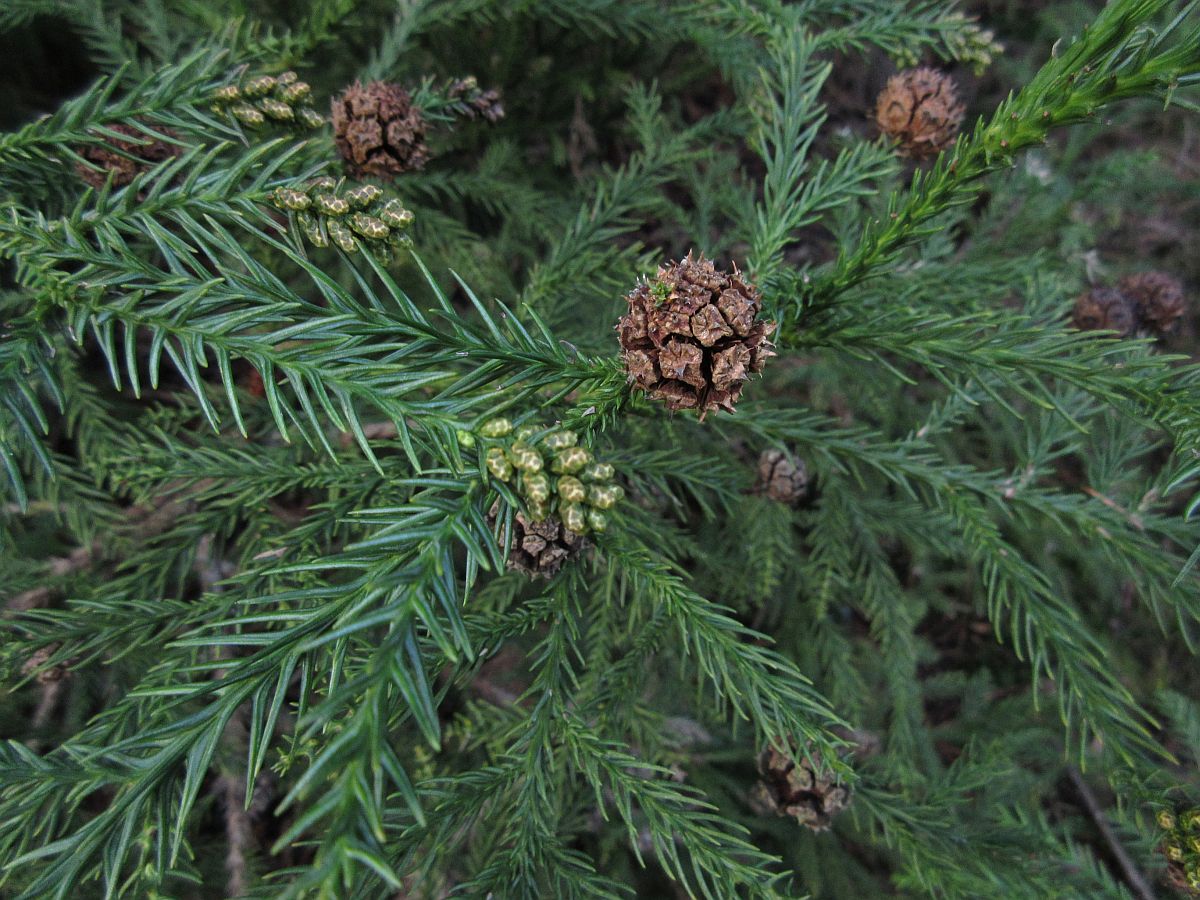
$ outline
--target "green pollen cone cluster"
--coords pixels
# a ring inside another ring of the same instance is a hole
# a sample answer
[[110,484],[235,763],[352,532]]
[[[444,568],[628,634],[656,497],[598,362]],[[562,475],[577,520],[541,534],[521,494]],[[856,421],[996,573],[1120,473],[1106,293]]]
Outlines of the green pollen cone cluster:
[[1168,864],[1168,875],[1171,882],[1182,891],[1193,896],[1200,896],[1200,808],[1193,808],[1177,814],[1164,810],[1158,814],[1158,823],[1166,832],[1161,847]]
[[391,261],[394,248],[411,246],[411,239],[404,233],[415,217],[396,197],[386,197],[383,189],[373,184],[363,184],[345,188],[332,178],[322,176],[301,189],[277,187],[272,195],[273,204],[293,216],[299,228],[311,243],[318,247],[327,247],[332,243],[347,253],[354,253],[361,247],[368,249],[385,264]]
[[264,75],[252,78],[240,84],[228,84],[217,89],[213,96],[213,111],[233,117],[246,127],[259,128],[271,123],[300,128],[315,129],[323,126],[327,120],[312,106],[310,85],[300,80],[295,72],[287,71],[278,76]]
[[579,535],[607,530],[608,521],[606,513],[624,497],[624,490],[613,482],[615,472],[610,464],[596,461],[587,449],[578,445],[578,436],[570,430],[542,430],[529,425],[516,430],[509,419],[497,418],[484,423],[478,431],[481,436],[494,444],[486,448],[485,461],[489,471],[496,479],[515,485],[533,521],[540,522],[555,515],[567,530]]

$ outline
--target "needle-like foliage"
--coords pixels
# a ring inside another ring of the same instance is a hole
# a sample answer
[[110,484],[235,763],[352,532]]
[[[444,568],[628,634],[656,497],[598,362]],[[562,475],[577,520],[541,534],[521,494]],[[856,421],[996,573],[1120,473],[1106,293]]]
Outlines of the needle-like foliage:
[[[1001,52],[996,35],[949,2],[864,0],[526,0],[320,0],[281,14],[278,4],[23,0],[0,10],[0,30],[22,35],[54,22],[85,46],[97,78],[58,107],[0,136],[0,576],[7,605],[0,619],[0,894],[15,897],[866,897],[1127,897],[1163,871],[1152,812],[1187,801],[1200,742],[1194,656],[1199,618],[1200,377],[1174,341],[1075,329],[1070,305],[1093,272],[1102,216],[1182,186],[1156,158],[1096,142],[1125,115],[1174,123],[1191,112],[1200,75],[1200,1],[1111,0],[984,107],[936,160],[914,164],[843,100],[868,67],[874,88],[918,60],[984,73]],[[678,415],[631,388],[613,329],[639,279],[695,250],[756,285],[777,352],[731,414]],[[289,106],[233,107],[230,99],[315,95],[318,110],[356,79],[400,81],[427,115],[429,164],[366,188],[346,176],[330,126],[299,130]],[[510,548],[539,516],[516,446],[553,438],[611,464],[625,501],[591,509],[587,545],[541,580],[508,568]],[[758,472],[764,450],[786,454],[794,494],[781,499]],[[394,203],[391,223],[329,204],[374,192]],[[1147,269],[1128,248],[1113,267]],[[504,456],[492,438],[524,430]]]

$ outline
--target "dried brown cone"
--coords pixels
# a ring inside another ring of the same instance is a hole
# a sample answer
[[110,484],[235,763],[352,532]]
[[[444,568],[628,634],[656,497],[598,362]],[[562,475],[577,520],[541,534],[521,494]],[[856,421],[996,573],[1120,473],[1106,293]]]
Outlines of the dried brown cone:
[[810,483],[807,469],[803,461],[791,454],[777,448],[772,448],[763,451],[760,455],[757,468],[755,492],[778,502],[790,505],[798,505],[806,499],[809,493]]
[[1200,887],[1197,887],[1195,879],[1189,877],[1185,863],[1168,858],[1166,872],[1168,883],[1180,893],[1188,897],[1200,897]]
[[474,76],[453,81],[448,86],[446,93],[448,98],[455,102],[461,114],[470,119],[483,118],[493,125],[505,116],[500,93],[497,89],[481,90]]
[[832,772],[818,770],[797,751],[798,763],[793,762],[791,756],[774,746],[770,746],[759,756],[758,767],[763,779],[755,786],[752,796],[753,803],[765,812],[794,818],[801,824],[815,831],[824,831],[830,827],[833,817],[847,807],[850,801],[850,793],[847,787],[837,783]]
[[957,95],[956,85],[950,77],[931,68],[922,67],[903,71],[891,77],[877,99],[875,120],[882,131],[897,141],[902,152],[916,159],[933,157],[953,144],[963,121],[965,108]]
[[761,307],[758,291],[741,278],[735,266],[733,273],[717,270],[710,260],[690,255],[685,259],[660,268],[654,279],[640,284],[626,297],[630,310],[619,321],[617,329],[630,382],[653,397],[664,401],[670,410],[698,409],[702,418],[713,409],[732,411],[745,383],[774,353],[768,338],[776,324],[756,320]]
[[1118,281],[1118,288],[1130,299],[1142,325],[1161,335],[1169,333],[1187,310],[1183,287],[1179,280],[1169,274],[1158,271],[1148,271],[1127,276]]
[[[580,557],[591,545],[583,536],[567,530],[557,516],[551,516],[539,522],[532,522],[524,512],[517,512],[513,517],[512,538],[507,563],[509,569],[516,570],[535,577],[550,577],[557,573],[567,561]],[[498,517],[498,503],[489,511],[488,522],[494,527]]]
[[364,86],[357,81],[332,101],[332,120],[336,145],[351,174],[357,177],[375,176],[389,178],[401,173],[422,168],[429,157],[425,141],[427,126],[420,108],[414,105],[408,92],[399,84],[377,81]]
[[33,675],[39,684],[49,684],[61,681],[71,673],[64,665],[57,665],[47,668],[43,668],[60,646],[56,643],[38,649],[22,664],[22,675],[27,676]]
[[[180,146],[151,136],[130,125],[119,123],[107,126],[107,130],[126,135],[131,140],[124,140],[106,135],[102,144],[91,144],[77,148],[78,154],[92,166],[77,162],[74,167],[78,175],[91,186],[97,188],[102,188],[111,175],[113,187],[121,187],[130,183],[140,174],[148,170],[158,163],[178,155],[181,150]],[[160,128],[157,132],[171,134]]]
[[1137,329],[1138,323],[1137,309],[1130,297],[1120,290],[1106,287],[1097,287],[1091,289],[1078,297],[1075,303],[1073,313],[1073,323],[1079,330],[1112,330],[1122,336],[1129,336]]

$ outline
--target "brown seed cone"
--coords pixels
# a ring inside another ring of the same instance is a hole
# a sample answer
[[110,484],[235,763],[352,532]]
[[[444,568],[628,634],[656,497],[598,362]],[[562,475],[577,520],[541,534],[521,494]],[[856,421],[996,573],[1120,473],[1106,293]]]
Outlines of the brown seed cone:
[[429,157],[425,139],[427,127],[420,108],[413,105],[409,93],[398,84],[377,81],[364,86],[357,81],[332,101],[332,120],[336,145],[351,174],[357,177],[377,176],[389,179],[397,174],[422,168]]
[[1179,280],[1166,273],[1158,271],[1149,271],[1126,276],[1118,282],[1118,288],[1130,299],[1143,325],[1161,335],[1169,333],[1187,310],[1183,287]]
[[799,764],[794,763],[787,753],[770,745],[759,757],[758,768],[764,779],[753,788],[752,801],[764,811],[795,818],[798,822],[814,831],[823,831],[829,829],[833,817],[848,806],[850,799],[849,788],[837,783],[830,772],[819,772],[798,753]]
[[[512,541],[507,562],[508,568],[535,577],[550,577],[557,573],[567,561],[581,556],[591,546],[587,539],[564,528],[557,516],[551,516],[540,522],[533,522],[522,512],[517,512],[513,518]],[[489,512],[488,521],[494,528],[498,515],[498,503]]]
[[652,281],[640,283],[627,297],[629,312],[618,321],[617,329],[629,380],[654,398],[662,399],[671,410],[698,409],[702,418],[713,409],[732,411],[745,383],[774,353],[768,337],[775,329],[775,323],[755,321],[761,306],[758,292],[735,271],[731,274],[716,269],[711,261],[690,254],[686,259],[660,268]]
[[1075,303],[1073,314],[1073,323],[1079,330],[1108,330],[1116,332],[1122,336],[1129,336],[1136,330],[1138,323],[1137,311],[1134,302],[1123,292],[1114,288],[1096,287],[1079,296]]
[[[100,169],[78,163],[74,164],[77,174],[92,187],[102,188],[111,173],[113,187],[122,187],[133,181],[135,177],[158,163],[179,154],[181,149],[178,145],[154,138],[130,125],[119,123],[105,127],[110,130],[130,137],[128,141],[104,135],[105,144],[91,144],[76,149],[79,155]],[[168,133],[163,129],[157,128],[158,133]]]
[[496,89],[482,90],[473,76],[453,81],[448,86],[446,91],[447,97],[455,101],[459,106],[461,114],[471,119],[483,118],[493,125],[505,116],[500,92]]
[[762,451],[758,462],[755,492],[778,502],[790,505],[797,505],[807,497],[809,489],[809,479],[807,469],[803,461],[791,454],[776,448],[772,448]]
[[38,671],[52,656],[59,646],[58,644],[52,644],[36,650],[22,665],[22,674],[27,676],[37,672],[35,677],[38,683],[47,684],[61,681],[70,674],[68,669],[62,665],[58,665]]
[[1190,897],[1200,897],[1200,879],[1189,877],[1185,863],[1168,858],[1166,872],[1168,883],[1183,895]]
[[952,145],[960,128],[966,109],[958,98],[954,82],[950,77],[933,69],[922,67],[903,71],[891,77],[877,99],[876,122],[884,133],[897,140],[903,153],[918,160],[934,156]]

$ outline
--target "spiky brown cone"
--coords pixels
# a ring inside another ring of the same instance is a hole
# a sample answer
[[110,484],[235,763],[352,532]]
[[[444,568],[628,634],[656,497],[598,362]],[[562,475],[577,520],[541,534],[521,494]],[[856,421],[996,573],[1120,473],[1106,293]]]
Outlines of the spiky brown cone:
[[428,158],[428,149],[425,143],[426,123],[419,107],[413,106],[409,93],[399,84],[377,81],[364,86],[357,81],[332,101],[331,114],[336,145],[350,172],[357,177],[373,176],[391,178],[397,174],[422,168]]
[[1161,335],[1169,333],[1186,311],[1186,302],[1183,287],[1179,280],[1166,273],[1158,271],[1147,271],[1126,276],[1118,282],[1118,287],[1132,302],[1142,325]]
[[949,76],[930,68],[923,67],[903,71],[891,77],[877,99],[875,120],[882,131],[898,141],[903,153],[917,159],[934,156],[952,145],[961,126],[966,109],[958,97],[954,82]]
[[626,297],[630,309],[618,322],[617,329],[630,382],[656,399],[662,399],[671,410],[698,409],[702,417],[715,408],[732,411],[746,381],[774,354],[768,338],[776,324],[756,320],[761,306],[758,292],[735,272],[718,271],[710,260],[690,255],[686,259],[660,268],[654,279],[640,284]]
[[[550,577],[557,573],[567,561],[581,556],[591,545],[584,537],[566,529],[557,516],[551,516],[539,522],[533,522],[522,512],[517,512],[513,517],[512,538],[507,563],[509,569],[520,571],[535,577]],[[499,508],[498,504],[492,507],[488,517],[489,525],[495,526]]]
[[[78,148],[78,154],[99,169],[76,162],[75,170],[84,181],[96,188],[101,188],[111,175],[113,187],[122,187],[132,182],[136,176],[160,162],[177,155],[181,148],[177,145],[150,136],[130,125],[119,123],[105,127],[111,131],[130,137],[128,141],[104,135],[105,143],[88,145]],[[160,134],[164,129],[157,129]]]
[[1134,303],[1124,292],[1113,288],[1097,287],[1089,290],[1077,298],[1073,312],[1073,323],[1079,330],[1111,330],[1123,336],[1129,336],[1136,330],[1138,323],[1137,311]]
[[771,745],[759,756],[759,770],[764,778],[755,787],[752,799],[766,811],[795,818],[799,823],[815,831],[824,831],[830,827],[833,816],[845,809],[850,800],[849,788],[837,783],[830,772],[819,772],[798,753],[799,764],[793,762],[790,755]]
[[457,102],[462,115],[472,119],[480,117],[493,124],[501,120],[505,114],[500,92],[496,89],[481,90],[475,77],[468,77],[450,82],[446,92],[448,98]]
[[762,451],[758,462],[755,492],[766,496],[775,501],[789,505],[797,505],[807,497],[809,489],[809,479],[807,469],[803,461],[785,451],[775,448]]

